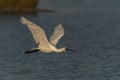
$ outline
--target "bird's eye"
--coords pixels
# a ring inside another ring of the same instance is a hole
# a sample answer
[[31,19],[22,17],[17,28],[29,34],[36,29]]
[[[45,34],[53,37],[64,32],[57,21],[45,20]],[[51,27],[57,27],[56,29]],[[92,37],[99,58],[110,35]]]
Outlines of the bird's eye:
[[67,47],[65,50],[69,50]]

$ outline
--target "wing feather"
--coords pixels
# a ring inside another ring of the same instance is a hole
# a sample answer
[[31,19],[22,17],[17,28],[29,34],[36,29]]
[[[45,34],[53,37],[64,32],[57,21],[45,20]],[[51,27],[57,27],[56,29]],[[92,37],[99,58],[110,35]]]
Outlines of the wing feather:
[[49,47],[49,43],[47,39],[46,35],[43,29],[32,22],[23,17],[21,17],[21,20],[22,24],[26,25],[31,32],[36,43],[40,45],[39,46],[45,47]]
[[52,45],[56,46],[56,45],[60,39],[64,34],[64,29],[62,25],[60,23],[54,30],[54,32],[52,36],[51,36],[49,40],[50,40],[50,42]]

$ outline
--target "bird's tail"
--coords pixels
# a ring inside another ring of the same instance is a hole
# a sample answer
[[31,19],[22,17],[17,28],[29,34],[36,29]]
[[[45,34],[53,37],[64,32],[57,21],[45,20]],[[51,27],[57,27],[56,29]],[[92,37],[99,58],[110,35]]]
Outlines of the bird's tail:
[[34,50],[30,50],[25,52],[25,54],[33,53],[34,52],[38,52],[40,50],[36,49]]

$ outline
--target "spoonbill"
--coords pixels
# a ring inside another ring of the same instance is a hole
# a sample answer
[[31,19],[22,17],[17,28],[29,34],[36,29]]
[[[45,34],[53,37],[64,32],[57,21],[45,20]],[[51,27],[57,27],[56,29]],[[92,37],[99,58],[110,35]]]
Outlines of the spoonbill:
[[26,25],[31,32],[36,43],[37,45],[38,43],[38,47],[37,48],[33,48],[29,51],[24,52],[26,53],[39,52],[51,53],[52,52],[58,52],[71,51],[75,51],[70,49],[69,49],[65,47],[61,48],[57,49],[59,48],[56,48],[56,45],[61,37],[64,35],[64,29],[62,25],[60,24],[55,28],[53,34],[50,38],[48,42],[48,40],[46,36],[45,32],[42,28],[30,21],[24,17],[21,17],[21,20],[22,24]]

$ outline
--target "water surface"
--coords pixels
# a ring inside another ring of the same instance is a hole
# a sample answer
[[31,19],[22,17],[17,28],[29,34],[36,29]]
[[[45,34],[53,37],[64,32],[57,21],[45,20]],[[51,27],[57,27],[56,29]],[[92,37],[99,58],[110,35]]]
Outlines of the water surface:
[[[39,7],[54,9],[57,11],[53,13],[24,14],[0,14],[0,79],[3,80],[119,80],[120,78],[120,34],[120,22],[119,1],[115,0],[116,1],[108,0],[105,1],[101,0],[102,1],[96,0],[60,0],[41,0]],[[27,18],[40,26],[44,29],[46,33],[48,38],[50,37],[56,25],[60,23],[64,26],[65,30],[65,34],[64,36],[60,41],[57,46],[59,48],[64,46],[70,48],[76,49],[78,51],[76,52],[66,52],[58,54],[58,53],[45,54],[41,53],[28,54],[24,54],[25,51],[33,47],[36,47],[36,45],[29,30],[25,26],[21,24],[20,19],[21,16],[25,16]]]

